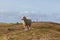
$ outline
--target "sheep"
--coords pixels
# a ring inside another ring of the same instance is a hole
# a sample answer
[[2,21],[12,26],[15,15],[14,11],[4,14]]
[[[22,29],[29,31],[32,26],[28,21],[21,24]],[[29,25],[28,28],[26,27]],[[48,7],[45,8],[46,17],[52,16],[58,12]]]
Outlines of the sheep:
[[24,27],[24,29],[27,29],[25,30],[30,29],[31,23],[32,23],[31,19],[28,19],[24,16],[22,16],[21,19],[22,19],[22,23]]

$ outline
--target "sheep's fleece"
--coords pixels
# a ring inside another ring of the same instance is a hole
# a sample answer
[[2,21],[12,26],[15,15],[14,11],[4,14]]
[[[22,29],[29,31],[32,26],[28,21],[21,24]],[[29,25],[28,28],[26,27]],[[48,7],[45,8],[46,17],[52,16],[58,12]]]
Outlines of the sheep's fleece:
[[28,30],[31,25],[31,21],[32,23],[31,19],[28,19],[24,16],[22,16],[21,19],[22,19],[22,23],[24,27],[24,28],[28,28]]

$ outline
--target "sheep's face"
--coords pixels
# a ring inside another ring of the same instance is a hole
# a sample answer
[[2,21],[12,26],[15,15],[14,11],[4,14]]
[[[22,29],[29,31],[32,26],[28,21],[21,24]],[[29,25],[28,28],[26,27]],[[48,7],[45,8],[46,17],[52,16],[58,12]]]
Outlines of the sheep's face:
[[24,16],[22,16],[21,19],[24,20],[27,18]]

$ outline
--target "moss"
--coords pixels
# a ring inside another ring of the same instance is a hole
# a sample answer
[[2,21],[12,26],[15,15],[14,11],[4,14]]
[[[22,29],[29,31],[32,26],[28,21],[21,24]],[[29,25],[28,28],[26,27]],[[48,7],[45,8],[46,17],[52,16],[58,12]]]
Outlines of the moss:
[[56,29],[56,30],[60,32],[60,28]]

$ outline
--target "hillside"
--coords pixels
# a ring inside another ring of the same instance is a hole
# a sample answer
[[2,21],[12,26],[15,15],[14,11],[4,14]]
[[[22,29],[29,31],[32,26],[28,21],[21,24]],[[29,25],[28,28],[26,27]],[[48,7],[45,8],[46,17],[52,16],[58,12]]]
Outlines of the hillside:
[[0,22],[0,40],[60,40],[60,24],[51,22],[33,22],[30,28],[32,29],[26,31],[22,29],[24,28],[23,27],[21,23],[19,24],[16,23],[12,24],[11,23],[9,24],[3,23],[2,25]]

